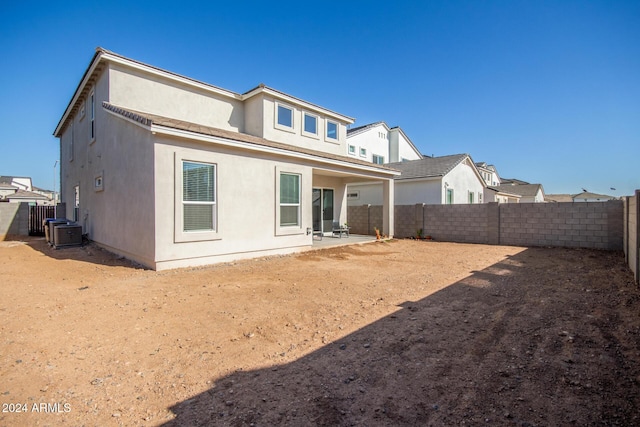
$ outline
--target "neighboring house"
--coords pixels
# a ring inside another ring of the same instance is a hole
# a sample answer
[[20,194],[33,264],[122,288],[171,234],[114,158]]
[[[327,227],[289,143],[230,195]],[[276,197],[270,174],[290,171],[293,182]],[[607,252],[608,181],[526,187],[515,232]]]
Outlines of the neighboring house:
[[501,184],[500,178],[494,165],[489,165],[485,162],[476,162],[475,165],[487,186],[497,186]]
[[[470,156],[466,154],[460,154],[438,157],[427,157],[417,160],[388,164],[392,168],[401,171],[401,175],[395,177],[395,205],[409,205],[421,203],[432,204],[458,204],[483,203],[485,184]],[[349,185],[348,203],[353,206],[370,204],[375,205],[382,204],[380,185],[368,183],[358,183]]]
[[52,204],[52,198],[40,192],[37,188],[32,186],[32,181],[30,177],[0,176],[0,201],[4,202],[17,203],[25,202],[34,205],[45,205]]
[[517,187],[504,185],[505,186],[493,186],[485,188],[485,202],[488,203],[492,202],[503,203],[519,203],[522,196],[518,193]]
[[613,196],[606,195],[588,192],[589,191],[582,191],[584,192],[573,195],[565,194],[552,194],[544,196],[547,202],[603,202],[611,200],[616,200],[617,198]]
[[34,186],[33,188],[33,192],[42,195],[46,197],[50,200],[51,204],[57,204],[59,201],[58,193],[53,191],[39,188]]
[[573,196],[570,194],[546,194],[545,197],[545,201],[548,202],[552,202],[556,203],[565,202],[563,203],[569,202],[573,202]]
[[616,197],[607,195],[593,193],[586,191],[573,195],[572,198],[574,202],[602,202],[612,200],[616,200]]
[[8,184],[0,182],[0,201],[9,201],[5,199],[5,197],[10,195],[15,194],[18,189],[18,188],[10,184]]
[[544,190],[541,184],[530,184],[520,180],[514,179],[502,179],[503,184],[492,188],[501,193],[510,193],[520,196],[519,203],[544,203],[545,199]]
[[30,177],[24,177],[4,176],[0,176],[0,185],[16,187],[14,188],[27,191],[32,191],[33,189],[32,185],[32,181]]
[[233,92],[160,69],[98,48],[59,122],[53,134],[60,139],[61,179],[60,193],[67,217],[79,221],[89,238],[106,248],[154,269],[162,269],[206,264],[259,256],[296,252],[313,246],[313,231],[331,232],[332,221],[347,222],[346,188],[348,184],[361,181],[380,182],[384,211],[383,233],[393,236],[394,177],[400,173],[389,168],[347,156],[346,128],[354,119],[262,85],[242,94]]
[[379,164],[385,164],[420,159],[423,157],[413,143],[400,127],[389,128],[387,124],[381,121],[362,126],[351,128],[347,130],[347,149],[346,153],[350,156],[374,163]]
[[28,203],[32,205],[47,205],[51,204],[51,199],[41,194],[35,192],[18,189],[15,193],[5,196],[5,200],[11,203]]

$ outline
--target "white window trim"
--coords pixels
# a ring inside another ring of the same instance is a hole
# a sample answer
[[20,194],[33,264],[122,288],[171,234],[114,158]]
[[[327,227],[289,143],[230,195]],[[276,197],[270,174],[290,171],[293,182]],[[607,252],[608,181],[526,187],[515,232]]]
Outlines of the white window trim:
[[[198,155],[176,152],[174,156],[174,242],[179,243],[218,240],[222,239],[220,211],[219,207],[220,201],[220,193],[218,187],[218,165],[214,156],[203,154]],[[184,231],[183,189],[183,162],[188,162],[209,164],[214,166],[215,180],[215,185],[214,189],[215,195],[215,230],[203,231]]]
[[[274,127],[277,129],[292,133],[296,132],[295,120],[296,116],[296,109],[292,106],[284,103],[278,102],[274,102],[275,109],[274,110]],[[279,107],[282,107],[291,110],[291,123],[292,123],[291,127],[284,125],[278,123]]]
[[367,157],[367,149],[363,147],[360,147],[359,150],[359,156],[365,158]]
[[[356,148],[358,148],[354,145],[348,144],[348,153],[349,155],[356,156],[357,151]],[[353,151],[351,151],[351,148],[353,148]]]
[[[325,120],[324,139],[326,142],[335,143],[339,143],[340,133],[340,124],[336,121],[330,120],[326,119],[328,120]],[[328,135],[328,131],[329,123],[332,123],[336,125],[336,138],[330,138]]]
[[[320,139],[319,133],[320,119],[317,115],[304,111],[302,111],[302,120],[301,125],[302,135],[308,137],[316,139]],[[315,118],[316,122],[316,131],[315,133],[307,132],[305,129],[305,116],[309,116]]]
[[375,163],[375,157],[378,157],[382,159],[382,163],[376,163],[379,164],[384,164],[385,160],[384,156],[372,153],[372,162]]
[[[304,176],[304,169],[291,166],[283,167],[279,166],[275,166],[275,192],[274,196],[275,202],[275,235],[278,236],[295,235],[304,234],[305,216],[305,203],[308,203],[307,190],[305,186],[306,182]],[[300,189],[299,224],[292,226],[281,226],[280,221],[281,217],[280,212],[280,174],[285,174],[300,175]]]

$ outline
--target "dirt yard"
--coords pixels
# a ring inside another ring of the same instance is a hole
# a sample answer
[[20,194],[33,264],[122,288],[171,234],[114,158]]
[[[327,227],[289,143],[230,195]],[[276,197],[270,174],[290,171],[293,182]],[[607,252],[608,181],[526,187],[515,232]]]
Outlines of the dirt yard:
[[407,241],[376,243],[199,268],[157,272],[142,269],[93,246],[60,250],[49,249],[41,238],[0,243],[0,426],[65,425],[80,426],[309,425],[490,425],[539,426],[640,425],[640,294],[620,252],[510,247]]

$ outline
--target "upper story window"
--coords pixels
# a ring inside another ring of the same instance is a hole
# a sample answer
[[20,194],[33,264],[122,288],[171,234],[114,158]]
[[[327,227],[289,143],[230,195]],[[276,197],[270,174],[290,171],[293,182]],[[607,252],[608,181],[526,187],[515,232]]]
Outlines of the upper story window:
[[365,157],[367,156],[367,152],[366,148],[363,148],[361,147],[359,152],[361,157]]
[[385,157],[374,154],[372,156],[373,163],[382,165],[383,163],[384,165],[384,158]]
[[311,136],[317,136],[318,132],[318,117],[305,112],[303,115],[303,133],[307,134]]
[[337,140],[338,138],[338,126],[337,122],[327,121],[326,126],[326,138],[329,139]]
[[276,124],[282,127],[286,128],[293,129],[294,125],[293,124],[293,108],[286,106],[282,104],[276,104]]
[[356,153],[356,149],[355,145],[348,145],[348,153],[351,155],[355,155]]

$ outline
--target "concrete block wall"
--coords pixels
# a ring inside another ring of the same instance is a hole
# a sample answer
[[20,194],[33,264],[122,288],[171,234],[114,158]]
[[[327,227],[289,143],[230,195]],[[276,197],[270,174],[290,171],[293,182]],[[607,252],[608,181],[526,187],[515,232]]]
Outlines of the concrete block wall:
[[28,235],[29,221],[29,207],[28,203],[0,203],[0,240],[4,240],[11,236],[24,236]]
[[541,204],[533,203],[511,204],[504,204],[500,206],[500,243],[505,245],[526,246],[550,246],[577,247],[616,250],[622,249],[623,226],[623,205],[619,200],[609,202],[571,203],[551,203]]
[[497,232],[492,227],[492,221],[489,220],[491,213],[496,214],[497,210],[491,208],[498,207],[497,203],[489,204],[447,205],[425,205],[425,234],[432,236],[434,240],[443,241],[474,243],[488,243],[491,241],[495,241],[497,236],[489,236],[490,231]]
[[350,232],[354,234],[369,235],[375,235],[375,226],[382,231],[383,217],[383,210],[381,205],[367,207],[366,205],[361,206],[348,206],[347,223],[351,227]]
[[[550,246],[573,247],[619,250],[623,249],[624,227],[624,205],[621,201],[577,203],[544,203],[501,204],[495,203],[460,205],[417,205],[395,206],[395,237],[403,238],[416,236],[417,230],[422,228],[424,235],[431,235],[436,241],[442,241],[523,246]],[[379,206],[358,206],[348,208],[348,220],[353,234],[372,234],[377,221],[381,223],[383,209]],[[371,231],[367,232],[367,220],[371,225]]]

